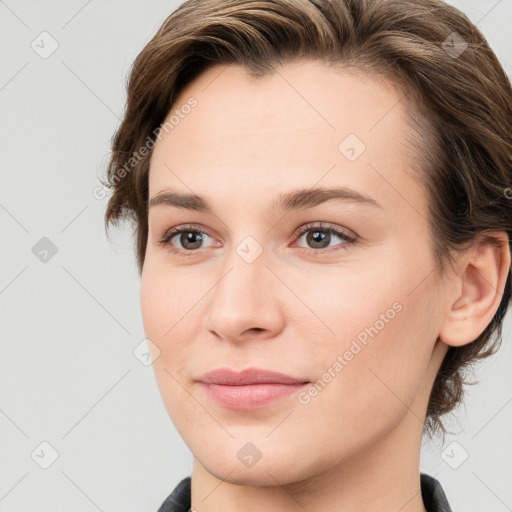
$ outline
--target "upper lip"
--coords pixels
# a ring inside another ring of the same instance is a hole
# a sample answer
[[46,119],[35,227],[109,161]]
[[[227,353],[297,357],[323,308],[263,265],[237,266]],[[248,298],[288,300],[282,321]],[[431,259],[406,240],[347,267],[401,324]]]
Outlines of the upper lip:
[[248,368],[238,372],[232,370],[228,368],[220,368],[206,373],[199,378],[198,381],[210,384],[233,385],[243,385],[269,383],[282,384],[299,384],[308,382],[307,380],[295,378],[281,373],[257,368]]

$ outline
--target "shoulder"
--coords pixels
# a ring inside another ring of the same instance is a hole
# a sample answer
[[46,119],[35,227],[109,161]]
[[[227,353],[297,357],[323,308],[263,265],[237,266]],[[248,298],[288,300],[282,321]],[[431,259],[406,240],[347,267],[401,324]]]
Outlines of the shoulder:
[[427,512],[453,512],[449,504],[445,493],[440,482],[433,477],[424,473],[420,473],[420,479],[421,491],[424,504]]
[[191,476],[188,476],[180,481],[171,493],[161,505],[157,512],[189,512],[191,505]]

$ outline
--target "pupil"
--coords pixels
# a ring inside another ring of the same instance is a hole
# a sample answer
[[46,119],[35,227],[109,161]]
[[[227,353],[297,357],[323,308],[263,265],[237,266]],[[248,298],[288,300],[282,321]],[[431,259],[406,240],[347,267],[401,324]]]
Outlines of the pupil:
[[[330,234],[325,232],[319,231],[312,231],[310,236],[308,238],[308,243],[312,243],[314,247],[316,245],[315,244],[325,242],[325,240],[329,241]],[[323,248],[323,245],[322,247],[319,248]]]
[[[182,233],[182,236],[180,241],[185,248],[197,248],[200,246],[201,242],[202,239],[200,234],[195,232],[188,232],[186,233]],[[195,242],[195,247],[187,247],[187,244],[190,242],[193,246]],[[197,239],[194,243],[194,238],[198,238]]]
[[[330,233],[321,231],[311,231],[307,237],[309,243],[313,244],[314,248],[320,245],[320,248],[325,247],[321,244],[327,240],[328,243],[330,239]],[[189,232],[185,233],[182,233],[181,239],[180,241],[185,248],[189,242],[195,247],[191,248],[197,248],[200,246],[202,239],[200,233],[194,232]]]

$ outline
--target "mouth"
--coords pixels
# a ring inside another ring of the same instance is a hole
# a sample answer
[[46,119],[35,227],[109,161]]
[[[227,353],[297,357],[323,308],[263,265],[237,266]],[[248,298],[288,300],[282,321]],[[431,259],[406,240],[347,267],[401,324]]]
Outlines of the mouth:
[[256,409],[285,398],[291,397],[311,383],[305,379],[297,378],[277,372],[255,368],[249,368],[239,372],[226,368],[222,368],[207,373],[198,379],[207,396],[221,406],[229,409],[250,410]]

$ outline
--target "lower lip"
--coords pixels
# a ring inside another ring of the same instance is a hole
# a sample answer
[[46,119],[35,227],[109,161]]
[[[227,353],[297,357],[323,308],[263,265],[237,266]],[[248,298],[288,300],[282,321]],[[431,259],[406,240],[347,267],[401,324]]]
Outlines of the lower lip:
[[264,384],[242,385],[225,385],[201,383],[207,394],[216,402],[226,408],[235,409],[250,410],[259,408],[283,398],[293,396],[301,390],[309,385],[309,383],[293,384]]

